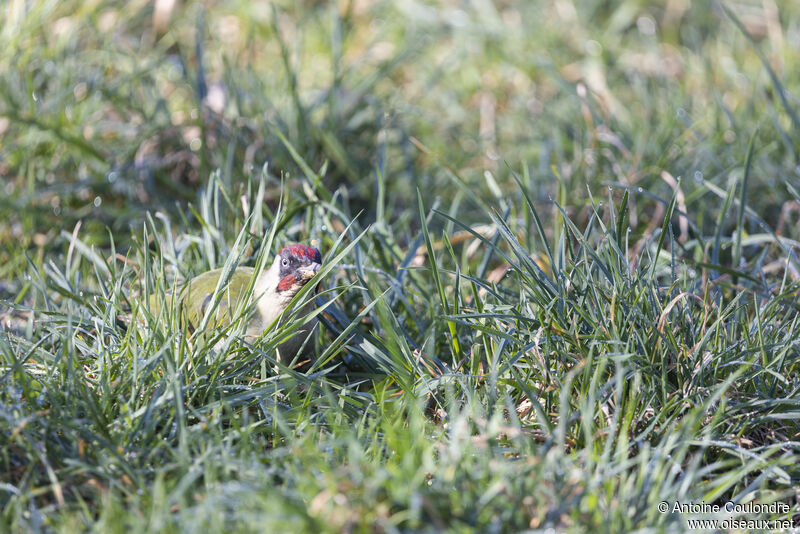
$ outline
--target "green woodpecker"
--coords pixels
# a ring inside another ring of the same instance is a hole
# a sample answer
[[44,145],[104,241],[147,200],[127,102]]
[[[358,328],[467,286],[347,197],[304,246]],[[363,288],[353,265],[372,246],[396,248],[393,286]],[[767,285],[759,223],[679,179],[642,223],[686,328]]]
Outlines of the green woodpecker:
[[[283,248],[276,256],[270,268],[263,271],[255,283],[253,294],[254,312],[246,331],[246,341],[253,342],[270,326],[287,307],[298,291],[314,278],[321,266],[321,254],[318,249],[299,244],[294,244]],[[179,292],[181,317],[191,330],[197,328],[202,320],[208,307],[213,301],[213,294],[223,270],[217,269],[196,276],[186,283],[186,289]],[[231,314],[253,275],[254,269],[249,267],[237,267],[223,293],[214,318],[209,324],[219,326],[227,324]],[[305,324],[296,334],[278,346],[279,359],[284,363],[291,362],[317,324],[315,319]],[[301,312],[301,317],[313,309],[313,303],[309,303]],[[303,349],[304,355],[314,347],[310,339]],[[157,312],[158,305],[151,299],[151,311]],[[167,303],[171,301],[173,294],[170,290],[167,294]]]

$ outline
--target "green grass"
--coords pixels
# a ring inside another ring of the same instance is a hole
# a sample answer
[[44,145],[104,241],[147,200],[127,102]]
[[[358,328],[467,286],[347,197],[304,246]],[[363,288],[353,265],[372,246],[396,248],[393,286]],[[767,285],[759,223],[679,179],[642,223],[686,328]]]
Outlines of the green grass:
[[[743,518],[790,519],[795,513],[800,460],[800,224],[800,79],[797,72],[800,10],[792,4],[751,3],[521,2],[306,2],[181,4],[161,27],[150,3],[8,2],[0,36],[0,412],[0,531],[284,532],[513,531],[550,528],[573,532],[686,531],[691,518],[723,515],[659,513],[658,503],[787,503],[791,511]],[[319,297],[304,291],[298,301],[314,300],[325,325],[316,340],[318,359],[309,369],[279,365],[273,349],[297,324],[267,333],[252,346],[240,340],[247,309],[227,328],[185,332],[169,305],[151,311],[148,299],[205,270],[268,261],[282,245],[314,241],[326,260]]]

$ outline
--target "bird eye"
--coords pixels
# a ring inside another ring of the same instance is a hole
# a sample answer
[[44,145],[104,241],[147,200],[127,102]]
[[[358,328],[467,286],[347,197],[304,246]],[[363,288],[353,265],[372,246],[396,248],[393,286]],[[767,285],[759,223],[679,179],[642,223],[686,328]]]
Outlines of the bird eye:
[[289,260],[287,258],[283,258],[282,261],[282,265],[284,266],[288,266],[289,264]]

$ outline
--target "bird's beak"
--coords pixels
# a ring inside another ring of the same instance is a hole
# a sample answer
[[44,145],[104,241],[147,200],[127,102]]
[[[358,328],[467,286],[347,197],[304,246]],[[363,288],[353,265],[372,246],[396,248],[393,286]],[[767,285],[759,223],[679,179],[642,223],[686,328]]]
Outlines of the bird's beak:
[[321,265],[317,263],[313,263],[307,267],[298,269],[298,273],[299,273],[303,280],[307,281],[314,277],[320,269]]

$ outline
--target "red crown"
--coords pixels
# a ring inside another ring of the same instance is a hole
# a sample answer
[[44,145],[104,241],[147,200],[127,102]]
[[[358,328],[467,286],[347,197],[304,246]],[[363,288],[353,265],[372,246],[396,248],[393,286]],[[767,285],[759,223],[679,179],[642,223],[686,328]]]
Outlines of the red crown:
[[288,250],[293,256],[304,257],[321,264],[321,254],[319,250],[315,248],[300,244],[293,244],[285,247],[278,253],[281,254],[284,250]]

